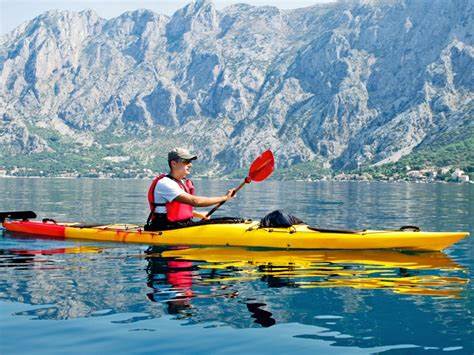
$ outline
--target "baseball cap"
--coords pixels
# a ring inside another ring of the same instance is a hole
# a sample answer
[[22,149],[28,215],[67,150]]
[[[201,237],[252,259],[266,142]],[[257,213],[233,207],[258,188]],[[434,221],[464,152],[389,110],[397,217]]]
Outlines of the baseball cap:
[[187,160],[193,160],[197,159],[197,155],[190,153],[188,149],[182,148],[175,148],[169,152],[168,155],[168,161]]

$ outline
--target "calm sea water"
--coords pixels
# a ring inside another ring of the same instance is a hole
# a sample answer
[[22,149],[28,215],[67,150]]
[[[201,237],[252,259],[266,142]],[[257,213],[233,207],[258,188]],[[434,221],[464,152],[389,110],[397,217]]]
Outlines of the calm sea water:
[[[472,272],[474,265],[473,238],[465,239],[442,253],[409,253],[374,251],[346,252],[249,250],[242,248],[164,248],[108,243],[58,241],[26,237],[4,233],[0,238],[0,353],[84,354],[88,352],[145,353],[158,351],[172,353],[333,353],[337,354],[451,352],[470,354],[474,353]],[[403,225],[417,225],[427,230],[466,230],[473,233],[474,186],[447,184],[406,184],[330,182],[309,183],[297,182],[264,182],[248,186],[233,200],[222,208],[220,215],[258,218],[275,209],[283,209],[316,226],[352,228],[397,228]],[[65,221],[142,223],[147,217],[145,194],[149,182],[136,180],[0,179],[0,210],[35,210],[40,216]],[[197,192],[208,195],[222,194],[238,181],[195,181]]]

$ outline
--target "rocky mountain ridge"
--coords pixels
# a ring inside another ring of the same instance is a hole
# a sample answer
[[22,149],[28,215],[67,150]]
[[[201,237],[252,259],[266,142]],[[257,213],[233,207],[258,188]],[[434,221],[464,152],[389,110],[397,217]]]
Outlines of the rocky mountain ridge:
[[222,174],[243,167],[264,149],[273,148],[281,169],[309,161],[319,161],[324,168],[347,169],[396,161],[401,157],[429,145],[450,132],[472,132],[474,87],[473,0],[438,0],[346,1],[294,10],[238,4],[219,10],[208,0],[199,0],[190,3],[170,17],[143,10],[128,12],[109,20],[102,19],[93,12],[50,11],[20,26],[0,39],[0,144],[3,161],[27,156],[34,160],[45,158],[62,161],[72,154],[102,160],[111,154],[128,156],[145,166],[154,167],[169,147],[179,144],[188,146],[200,152],[209,174]]

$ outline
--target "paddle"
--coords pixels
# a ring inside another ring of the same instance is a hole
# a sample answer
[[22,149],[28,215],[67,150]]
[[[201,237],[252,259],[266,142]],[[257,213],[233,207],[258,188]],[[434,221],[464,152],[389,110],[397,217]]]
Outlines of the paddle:
[[17,219],[26,220],[31,218],[35,218],[38,216],[32,211],[9,211],[7,212],[0,212],[0,223],[3,223],[4,220],[8,218],[9,219]]
[[[255,182],[259,182],[264,180],[271,175],[274,169],[274,158],[273,153],[269,150],[267,150],[254,160],[250,167],[248,175],[240,185],[234,190],[233,197],[244,185],[253,181]],[[206,217],[210,217],[215,211],[223,205],[227,201],[223,201],[216,206],[210,211],[207,213]]]

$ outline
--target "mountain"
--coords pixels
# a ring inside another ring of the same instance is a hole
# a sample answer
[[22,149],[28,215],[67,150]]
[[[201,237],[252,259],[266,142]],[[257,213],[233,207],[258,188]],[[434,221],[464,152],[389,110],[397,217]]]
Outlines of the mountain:
[[473,33],[474,2],[470,0],[384,0],[345,1],[293,10],[237,4],[218,10],[211,1],[199,0],[190,3],[169,17],[146,10],[128,12],[109,20],[102,19],[92,11],[48,11],[0,38],[0,166],[19,166],[67,171],[80,166],[87,169],[126,167],[163,167],[165,152],[172,146],[185,145],[199,152],[203,169],[209,175],[222,175],[244,167],[264,149],[273,148],[280,169],[316,161],[320,167],[345,170],[394,162],[407,155],[433,146],[441,136],[447,144],[473,137],[474,60]]

